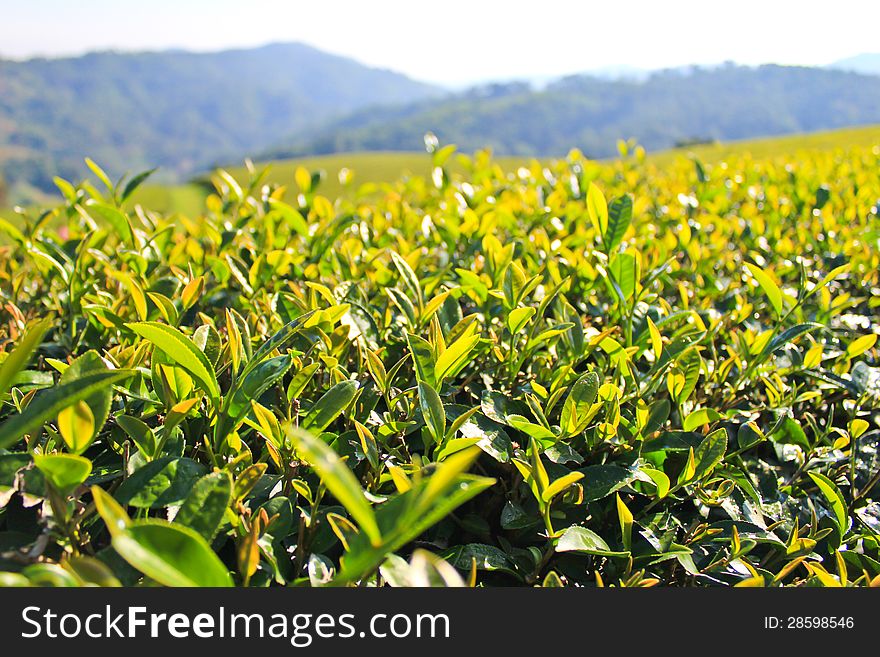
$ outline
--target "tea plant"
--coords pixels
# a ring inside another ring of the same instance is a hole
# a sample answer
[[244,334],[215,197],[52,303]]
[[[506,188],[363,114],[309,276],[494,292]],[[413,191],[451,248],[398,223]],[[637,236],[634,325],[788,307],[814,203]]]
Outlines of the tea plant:
[[[219,172],[202,216],[161,215],[126,201],[147,174],[115,183],[91,161],[97,184],[57,181],[65,201],[53,210],[0,223],[7,244],[0,252],[0,509],[0,582],[9,585],[268,585],[859,586],[880,584],[877,317],[880,258],[880,153],[859,148],[786,161],[735,156],[712,166],[682,159],[660,171],[628,144],[612,166],[588,161],[576,152],[549,167],[534,164],[507,175],[482,151],[468,158],[428,140],[434,173],[331,201],[320,194],[321,175],[297,170],[295,193],[269,183],[251,167],[247,181]],[[453,156],[466,174],[449,173]]]

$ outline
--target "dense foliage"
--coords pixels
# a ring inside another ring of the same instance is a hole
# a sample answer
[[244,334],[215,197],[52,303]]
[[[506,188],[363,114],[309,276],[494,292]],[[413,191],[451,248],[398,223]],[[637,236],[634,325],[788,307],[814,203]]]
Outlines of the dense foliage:
[[[877,318],[880,257],[880,148],[814,154],[797,162],[735,158],[712,165],[684,160],[658,171],[635,149],[610,166],[590,162],[576,152],[547,168],[537,164],[506,175],[485,152],[460,157],[428,138],[435,175],[405,179],[368,196],[330,200],[320,195],[320,176],[297,171],[296,192],[220,172],[202,218],[121,211],[134,183],[115,189],[96,165],[97,185],[59,182],[67,200],[47,214],[0,224],[9,241],[0,254],[0,359],[0,576],[4,584],[363,585],[854,586],[880,583]],[[468,173],[448,174],[453,156]]]

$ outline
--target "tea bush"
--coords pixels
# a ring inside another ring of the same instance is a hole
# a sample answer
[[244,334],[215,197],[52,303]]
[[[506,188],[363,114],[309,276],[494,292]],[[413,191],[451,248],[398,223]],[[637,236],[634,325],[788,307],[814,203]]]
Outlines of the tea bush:
[[464,157],[429,140],[434,176],[414,177],[335,201],[320,195],[320,175],[299,169],[291,194],[252,169],[247,181],[219,171],[202,217],[162,215],[125,203],[144,175],[116,185],[92,162],[97,184],[58,182],[66,200],[52,211],[0,223],[8,242],[0,252],[0,346],[0,582],[9,585],[228,585],[857,586],[880,583],[877,319],[880,255],[880,150],[821,151],[797,160],[735,156],[713,165],[682,159],[660,170],[629,145],[613,165],[591,162],[576,152],[548,167],[536,163],[507,175],[484,151]]

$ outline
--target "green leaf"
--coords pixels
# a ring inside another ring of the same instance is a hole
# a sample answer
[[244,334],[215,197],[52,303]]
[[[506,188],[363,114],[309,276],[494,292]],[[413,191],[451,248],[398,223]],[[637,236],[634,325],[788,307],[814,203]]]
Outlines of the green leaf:
[[663,471],[651,468],[642,468],[641,472],[649,477],[655,485],[657,489],[657,496],[662,499],[664,497],[669,493],[670,487],[670,479]]
[[315,373],[321,366],[321,362],[316,362],[305,366],[294,375],[288,387],[287,393],[288,399],[294,399],[300,397]]
[[393,287],[387,287],[384,291],[403,314],[405,316],[410,327],[416,326],[417,322],[415,307],[405,293]]
[[516,563],[499,548],[489,545],[477,543],[472,543],[454,547],[442,553],[443,558],[455,567],[467,572],[471,570],[473,563],[478,570],[504,572],[519,578]]
[[241,375],[242,377],[246,377],[251,371],[259,365],[273,352],[281,349],[289,343],[313,317],[316,311],[309,311],[297,317],[288,323],[279,330],[267,341],[257,349],[243,369]]
[[125,213],[112,206],[102,203],[91,201],[85,205],[85,209],[90,216],[97,221],[99,220],[112,228],[112,232],[119,236],[122,241],[129,246],[134,247],[134,238],[130,222]]
[[671,406],[670,401],[664,398],[653,402],[650,406],[648,416],[641,430],[642,435],[647,437],[654,432],[660,429],[669,417]]
[[839,534],[841,538],[845,535],[849,527],[849,520],[846,502],[841,492],[834,482],[827,477],[819,473],[812,472],[808,472],[809,476],[819,488],[829,507],[833,514]]
[[441,400],[437,392],[431,386],[424,382],[418,382],[419,401],[423,416],[436,445],[440,445],[444,440],[446,428],[446,419]]
[[94,173],[111,193],[113,189],[113,185],[109,178],[102,168],[90,158],[86,156],[85,162],[89,169]]
[[619,552],[611,550],[609,546],[603,538],[591,530],[581,526],[571,526],[564,531],[559,538],[555,548],[557,552],[576,552],[586,554],[611,557],[624,557],[629,556],[629,552]]
[[588,414],[592,405],[596,401],[599,388],[599,378],[597,374],[591,371],[580,376],[572,385],[562,409],[560,421],[561,428],[565,435],[572,436],[579,434],[585,429],[588,419]]
[[305,417],[302,424],[303,428],[318,432],[322,431],[350,405],[359,387],[359,382],[351,380],[347,380],[336,384],[332,387],[318,400]]
[[21,574],[29,580],[31,586],[58,588],[78,587],[80,583],[73,574],[64,569],[59,564],[45,563],[34,563],[23,568]]
[[129,329],[158,347],[172,361],[188,372],[199,384],[215,404],[220,399],[220,390],[213,367],[203,352],[186,336],[176,328],[155,322],[141,322],[125,324]]
[[268,202],[273,212],[277,212],[291,228],[302,237],[307,238],[309,235],[309,226],[302,214],[290,205],[279,200],[270,198]]
[[622,543],[625,550],[630,552],[632,540],[633,515],[621,498],[619,494],[615,496],[619,522],[621,529]]
[[589,185],[587,195],[587,208],[589,217],[596,231],[600,237],[604,237],[608,228],[608,212],[607,203],[602,192],[592,181]]
[[217,531],[232,500],[233,488],[231,478],[227,472],[221,471],[206,475],[197,481],[184,501],[175,517],[174,522],[191,528],[208,541],[212,540]]
[[115,494],[115,498],[120,504],[143,508],[158,508],[180,503],[188,496],[197,480],[205,474],[205,466],[189,458],[166,456],[150,462],[135,471],[120,485]]
[[82,399],[59,412],[57,423],[62,438],[70,451],[76,454],[82,453],[91,443],[95,435],[95,419],[90,408]]
[[803,335],[818,329],[824,328],[821,324],[810,322],[796,325],[785,330],[773,338],[763,350],[764,354],[772,353]]
[[434,379],[438,388],[442,385],[443,380],[449,376],[453,376],[470,362],[469,355],[481,339],[477,331],[477,322],[471,322],[461,336],[446,348],[444,352],[437,358],[434,370],[435,374]]
[[131,565],[162,585],[176,587],[228,587],[234,584],[226,567],[203,537],[190,528],[155,519],[134,521],[125,529],[113,535],[112,544],[117,553]]
[[287,425],[286,430],[296,449],[300,458],[308,462],[317,473],[326,487],[346,509],[358,524],[373,546],[379,546],[382,540],[378,525],[372,508],[353,473],[330,447],[307,431]]
[[846,351],[848,358],[855,358],[873,347],[879,337],[875,334],[868,334],[858,338],[848,345]]
[[91,486],[90,491],[97,510],[104,522],[108,530],[112,536],[128,527],[131,523],[129,516],[123,508],[113,497],[98,486]]
[[419,308],[423,308],[424,304],[421,287],[417,276],[408,263],[401,255],[393,251],[389,251],[393,262],[410,293],[417,300]]
[[124,189],[120,198],[120,203],[125,202],[139,186],[157,170],[157,168],[152,168],[152,169],[139,173],[129,180]]
[[92,470],[92,464],[90,460],[80,456],[68,454],[34,454],[34,463],[47,480],[61,496],[66,496],[76,488],[85,482]]
[[[470,416],[458,429],[464,438],[478,438],[480,442],[476,443],[482,450],[500,462],[509,462],[513,447],[509,436],[504,430],[502,425],[478,412]],[[457,421],[459,413],[463,413],[464,407],[448,404],[445,408],[448,416]]]
[[139,451],[143,453],[148,460],[155,457],[157,444],[155,435],[150,427],[140,419],[122,414],[115,417],[116,422],[134,442]]
[[416,377],[418,381],[423,381],[433,387],[437,384],[435,374],[436,368],[433,352],[431,344],[422,338],[411,333],[407,333],[407,339],[416,372]]
[[629,301],[636,292],[639,277],[638,268],[638,262],[635,256],[628,252],[615,254],[609,267],[609,271],[620,292],[618,293],[623,296],[624,301]]
[[827,185],[820,185],[816,191],[816,198],[814,208],[820,210],[824,207],[830,198],[830,191]]
[[531,422],[521,415],[515,414],[507,416],[506,420],[509,425],[533,438],[541,444],[542,448],[546,448],[555,443],[558,439],[556,435],[549,429],[542,425]]
[[536,310],[532,307],[525,307],[523,308],[516,308],[509,313],[507,320],[507,325],[511,335],[515,335],[520,332],[535,314]]
[[93,585],[103,587],[121,587],[122,585],[109,567],[97,558],[85,556],[74,556],[67,559],[64,567],[72,573],[80,580],[87,585]]
[[239,418],[250,409],[250,400],[259,399],[261,395],[278,382],[287,372],[293,364],[293,358],[290,354],[267,359],[258,365],[241,378],[232,395],[228,397],[228,415],[233,418]]
[[29,325],[16,346],[0,364],[0,397],[9,390],[15,378],[27,365],[32,355],[40,345],[43,337],[52,325],[52,321],[47,318]]
[[589,502],[601,499],[611,494],[630,483],[636,478],[637,470],[612,464],[586,466],[579,470],[585,475],[582,485],[584,489],[584,501]]
[[494,484],[495,479],[463,474],[480,452],[476,447],[455,454],[437,466],[433,475],[414,482],[410,490],[393,498],[376,509],[376,518],[384,539],[379,546],[371,545],[359,534],[353,538],[349,549],[342,558],[342,570],[338,579],[340,583],[356,581],[373,571],[383,562],[387,554],[395,551],[409,543],[460,506]]
[[542,493],[542,498],[544,502],[550,502],[555,497],[584,477],[583,472],[572,472],[553,481]]
[[[113,398],[113,391],[111,385],[102,388],[84,400],[93,416],[93,433],[82,441],[85,446],[75,451],[82,452],[91,442],[95,436],[104,426],[109,416]],[[79,379],[85,374],[109,371],[105,363],[96,351],[90,350],[75,359],[62,374],[59,380],[60,385]]]
[[780,316],[783,308],[783,296],[781,290],[772,278],[762,269],[750,263],[746,263],[745,266],[757,281],[767,297],[777,316]]
[[798,445],[806,452],[811,451],[811,445],[806,433],[798,421],[790,417],[786,417],[777,428],[769,437],[772,441],[777,443]]
[[607,226],[602,236],[604,246],[607,253],[610,253],[614,248],[620,244],[632,220],[633,201],[629,195],[624,195],[613,200],[608,209],[608,219]]
[[31,496],[39,497],[43,496],[45,489],[45,479],[38,469],[30,467],[33,460],[31,454],[23,453],[6,453],[0,455],[0,506],[3,506],[2,501],[9,491],[18,490]]
[[676,367],[680,374],[680,385],[670,391],[673,395],[674,400],[680,405],[687,401],[696,388],[702,367],[702,359],[699,353],[695,350],[691,350],[681,354],[676,363]]
[[693,411],[686,417],[683,423],[683,427],[684,431],[693,431],[705,424],[710,424],[722,419],[722,415],[712,408],[702,408]]
[[381,471],[381,465],[379,459],[379,447],[373,434],[370,429],[356,420],[354,420],[356,431],[358,435],[362,450],[368,462],[373,469],[377,471]]
[[18,441],[21,437],[39,429],[44,422],[56,416],[63,409],[100,391],[125,378],[132,376],[129,370],[109,370],[107,371],[90,373],[76,379],[38,393],[21,414],[9,418],[0,428],[0,448],[6,448]]
[[691,481],[697,481],[701,480],[709,474],[724,458],[727,448],[727,432],[723,427],[712,432],[706,436],[694,452],[694,457],[696,469]]

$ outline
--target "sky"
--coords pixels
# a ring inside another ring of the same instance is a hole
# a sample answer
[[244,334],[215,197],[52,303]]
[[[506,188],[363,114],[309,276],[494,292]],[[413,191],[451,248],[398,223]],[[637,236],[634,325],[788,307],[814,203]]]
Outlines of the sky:
[[724,62],[823,65],[863,52],[880,51],[877,39],[880,11],[879,0],[726,0],[600,0],[306,0],[0,0],[0,57],[67,56],[94,50],[157,50],[171,48],[204,51],[256,46],[272,42],[297,41],[374,66],[402,72],[412,77],[453,87],[491,80],[538,79],[598,69],[625,67],[650,70],[692,64],[712,65]]

